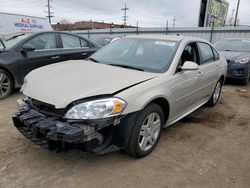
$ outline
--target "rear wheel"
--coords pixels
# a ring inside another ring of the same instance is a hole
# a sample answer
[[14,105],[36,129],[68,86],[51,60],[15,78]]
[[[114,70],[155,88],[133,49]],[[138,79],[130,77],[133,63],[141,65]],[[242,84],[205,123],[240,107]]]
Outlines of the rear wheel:
[[0,100],[1,100],[7,97],[11,94],[13,87],[13,82],[11,76],[5,71],[1,69],[0,70]]
[[139,117],[135,122],[131,135],[128,146],[127,145],[126,152],[129,154],[136,157],[143,157],[149,154],[150,154],[157,144],[161,135],[164,119],[162,108],[159,105],[155,104],[151,104],[145,108],[141,113]]
[[214,91],[210,99],[207,103],[207,105],[211,107],[216,105],[220,97],[222,86],[222,80],[220,79],[216,84]]

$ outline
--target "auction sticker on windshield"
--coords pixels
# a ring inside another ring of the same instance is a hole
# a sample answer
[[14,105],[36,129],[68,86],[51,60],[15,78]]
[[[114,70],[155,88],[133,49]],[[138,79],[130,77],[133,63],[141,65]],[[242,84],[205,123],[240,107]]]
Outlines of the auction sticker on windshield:
[[174,42],[160,41],[156,41],[155,44],[163,45],[172,46],[172,47],[176,45],[176,43]]

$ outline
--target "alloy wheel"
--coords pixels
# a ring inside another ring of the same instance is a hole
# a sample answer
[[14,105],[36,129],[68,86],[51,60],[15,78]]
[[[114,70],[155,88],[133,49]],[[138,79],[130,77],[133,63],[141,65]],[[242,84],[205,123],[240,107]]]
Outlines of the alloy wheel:
[[161,128],[161,119],[159,114],[155,112],[148,114],[141,127],[138,139],[138,143],[141,150],[143,151],[147,151],[151,149],[153,147],[157,140],[159,136]]
[[11,87],[11,82],[9,78],[5,73],[1,72],[0,73],[0,97],[4,97],[4,96],[8,95],[9,91],[10,93]]
[[218,100],[220,95],[221,89],[221,82],[217,82],[216,87],[213,94],[213,103],[215,104]]

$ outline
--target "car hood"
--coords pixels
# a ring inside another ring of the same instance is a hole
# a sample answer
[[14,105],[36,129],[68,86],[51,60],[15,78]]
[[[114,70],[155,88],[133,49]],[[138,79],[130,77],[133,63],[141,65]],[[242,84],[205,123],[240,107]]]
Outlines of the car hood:
[[118,67],[81,60],[71,60],[43,67],[33,71],[25,77],[24,84],[21,90],[24,94],[34,99],[53,105],[57,108],[65,108],[69,104],[74,101],[88,97],[102,95],[111,94],[140,83],[158,76],[160,74],[145,72]]
[[242,52],[228,51],[219,51],[221,55],[225,57],[225,58],[229,60],[233,60],[237,59],[241,57],[250,56],[250,53],[248,52]]

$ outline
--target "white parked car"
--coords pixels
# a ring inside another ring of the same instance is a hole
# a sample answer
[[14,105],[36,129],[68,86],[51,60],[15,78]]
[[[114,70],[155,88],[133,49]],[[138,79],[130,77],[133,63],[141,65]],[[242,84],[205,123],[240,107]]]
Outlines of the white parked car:
[[226,60],[220,56],[211,44],[202,39],[179,36],[151,35],[153,36],[131,36],[116,40],[98,51],[87,60],[73,60],[36,69],[26,76],[23,86],[21,90],[26,97],[18,100],[19,110],[13,120],[16,127],[27,138],[50,149],[76,149],[101,154],[120,149],[124,150],[132,156],[141,157],[148,155],[155,147],[161,135],[162,129],[174,123],[205,104],[213,107],[219,99],[222,86],[226,77],[227,67]]

